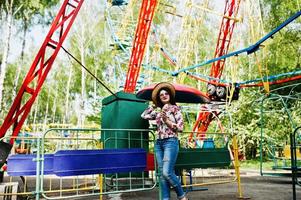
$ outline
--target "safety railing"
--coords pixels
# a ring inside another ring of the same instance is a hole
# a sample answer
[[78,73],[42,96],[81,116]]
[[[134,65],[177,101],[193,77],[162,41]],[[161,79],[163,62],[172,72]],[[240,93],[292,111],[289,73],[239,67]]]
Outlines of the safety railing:
[[[181,141],[178,159],[176,165],[176,169],[178,169],[183,176],[182,178],[183,186],[188,190],[196,190],[198,187],[215,184],[220,184],[233,182],[237,182],[239,196],[242,197],[242,194],[240,182],[240,177],[238,155],[238,147],[236,139],[236,136],[233,136],[231,145],[229,142],[229,134],[225,133],[211,133],[185,132],[180,134]],[[190,137],[192,133],[194,137]]]
[[297,150],[298,152],[300,148],[300,144],[297,143],[297,141],[296,137],[298,136],[299,139],[301,126],[300,126],[296,128],[295,128],[294,132],[290,134],[290,140],[291,146],[290,151],[291,159],[291,163],[292,181],[293,199],[294,200],[297,198],[296,193],[296,185],[297,185],[301,186],[301,184],[299,180],[298,179],[298,172],[300,172],[301,170],[301,168],[297,161]]
[[[154,136],[153,132],[149,130],[111,129],[49,129],[43,135],[36,137],[19,137],[16,139],[26,141],[35,154],[17,154],[13,155],[8,158],[8,174],[12,176],[6,176],[5,182],[14,182],[19,175],[23,177],[23,187],[19,187],[18,192],[0,193],[0,196],[33,196],[37,199],[43,198],[48,199],[69,199],[93,196],[100,196],[108,194],[138,191],[151,190],[156,186],[157,180],[155,174],[152,170],[155,170],[154,157],[152,156]],[[115,165],[127,165],[134,160],[140,160],[140,162],[123,168]],[[99,172],[94,167],[101,169]],[[152,165],[151,169],[146,165]]]
[[[5,181],[11,183],[18,182],[18,192],[12,188],[10,192],[0,193],[0,196],[31,196],[37,199],[43,198],[48,199],[68,199],[96,197],[102,198],[102,195],[130,192],[152,190],[157,186],[156,166],[153,153],[155,137],[152,130],[123,129],[50,129],[39,136],[18,137],[13,149],[20,148],[20,143],[27,143],[23,147],[29,148],[18,152],[25,152],[31,154],[18,154],[8,157],[8,175]],[[200,138],[198,133],[194,133],[193,139],[196,147],[191,148],[191,141],[187,141],[191,132],[179,133],[180,143],[180,149],[176,167],[182,177],[183,186],[188,190],[194,189],[200,186],[212,184],[217,184],[237,181],[241,197],[238,159],[237,154],[237,144],[235,139],[232,143],[232,148],[229,147],[228,135],[224,133],[207,133]],[[235,173],[225,174],[218,170],[222,168],[228,169],[234,166]],[[203,168],[211,168],[211,174],[203,174]],[[18,180],[17,176],[23,176],[22,181]],[[138,160],[142,161],[134,164]],[[141,162],[145,162],[142,167]],[[101,169],[99,172],[95,168]]]

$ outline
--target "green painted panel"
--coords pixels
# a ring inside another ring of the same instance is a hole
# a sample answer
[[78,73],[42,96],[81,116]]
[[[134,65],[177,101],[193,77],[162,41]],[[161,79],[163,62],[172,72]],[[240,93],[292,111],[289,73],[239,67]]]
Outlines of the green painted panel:
[[218,167],[222,167],[229,166],[231,162],[231,160],[229,152],[227,148],[215,148],[211,149],[180,149],[179,152],[176,164],[176,169],[186,169],[201,168]]
[[[149,126],[148,121],[141,118],[141,113],[147,108],[148,104],[143,100],[136,98],[134,94],[130,94],[122,92],[115,93],[118,98],[112,95],[102,100],[101,125],[102,129],[148,129]],[[102,139],[104,143],[104,148],[144,148],[148,149],[148,144],[146,140],[148,139],[148,133],[143,133],[141,136],[141,132],[131,131],[121,131],[116,130],[112,131],[102,131]],[[143,142],[140,141],[143,140]]]

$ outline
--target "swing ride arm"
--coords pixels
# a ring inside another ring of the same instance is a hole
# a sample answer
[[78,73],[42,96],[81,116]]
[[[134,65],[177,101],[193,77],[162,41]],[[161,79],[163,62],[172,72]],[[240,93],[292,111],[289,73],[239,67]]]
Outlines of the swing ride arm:
[[[214,57],[215,58],[225,55],[228,53],[230,43],[232,38],[233,30],[237,21],[236,17],[239,9],[240,0],[226,0],[224,11],[219,33],[215,52]],[[197,137],[202,136],[207,130],[211,122],[214,118],[213,113],[206,111],[207,112],[201,111],[199,114],[194,126],[193,131],[198,133]],[[221,77],[224,67],[225,63],[225,59],[221,59],[217,61],[212,63],[211,69],[210,76],[218,79]],[[189,138],[192,139],[192,134]]]
[[0,129],[0,138],[4,137],[7,131],[12,127],[13,129],[12,135],[9,143],[12,145],[29,113],[32,106],[39,93],[44,82],[50,70],[73,23],[84,1],[85,0],[64,0],[64,1],[57,15],[52,23],[51,27],[46,37],[33,62],[15,98],[11,107]]
[[[223,26],[224,21],[223,19],[220,31],[224,31],[224,36],[229,35],[228,39],[222,40],[219,39],[218,41],[221,41],[227,42],[227,45],[223,45],[223,42],[220,44],[222,45],[217,44],[216,52],[215,54],[215,58],[224,57],[224,58],[220,59],[214,63],[213,61],[211,72],[211,76],[218,79],[220,78],[224,65],[225,58],[235,55],[237,55],[243,52],[247,52],[249,54],[253,53],[258,50],[261,44],[268,39],[273,37],[273,35],[279,31],[287,25],[296,19],[301,15],[301,11],[299,11],[292,16],[257,42],[251,46],[242,50],[241,50],[227,54],[229,46],[229,43],[231,39],[235,21],[230,24],[230,21],[227,26]],[[213,113],[202,111],[199,115],[194,126],[193,132],[194,131],[200,132],[201,137],[207,130],[210,123],[214,118],[209,116],[213,114]],[[300,79],[301,78],[300,74],[296,76],[274,81],[269,82],[269,84],[279,84],[291,81]],[[235,13],[234,20],[238,11],[240,0],[237,1],[235,5],[233,0],[232,1],[231,5],[234,6],[232,14]],[[263,83],[254,83],[252,84],[243,84],[239,86],[239,88],[248,87],[263,86]],[[215,81],[215,86],[222,85],[222,84]],[[230,33],[225,29],[223,27],[229,28]],[[190,135],[190,140],[192,140],[193,134]],[[214,81],[208,83],[208,87],[209,85]],[[219,37],[222,35],[220,32]],[[222,48],[226,46],[226,49]],[[233,95],[232,99],[235,97]],[[227,9],[227,4],[226,7]]]
[[135,34],[134,39],[131,56],[129,62],[125,85],[124,87],[124,91],[128,93],[134,93],[135,91],[136,85],[138,78],[146,46],[151,24],[155,11],[156,6],[157,4],[157,0],[143,0],[142,3],[139,16]]

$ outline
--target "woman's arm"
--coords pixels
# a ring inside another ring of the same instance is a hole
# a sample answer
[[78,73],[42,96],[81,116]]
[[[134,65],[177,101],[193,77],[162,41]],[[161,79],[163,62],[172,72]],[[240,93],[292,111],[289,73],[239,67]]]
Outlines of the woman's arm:
[[154,110],[157,108],[151,105],[149,105],[149,106],[141,115],[141,116],[143,119],[152,120],[156,119],[157,112]]

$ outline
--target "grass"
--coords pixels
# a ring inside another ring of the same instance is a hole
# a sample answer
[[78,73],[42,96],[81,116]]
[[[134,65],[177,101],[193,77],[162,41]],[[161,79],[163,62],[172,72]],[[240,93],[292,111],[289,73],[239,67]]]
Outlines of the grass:
[[[258,157],[257,159],[249,160],[240,161],[240,168],[243,169],[252,169],[259,170],[260,168],[260,160]],[[268,160],[264,160],[262,165],[264,170],[272,170],[273,165],[274,165],[273,161]]]

